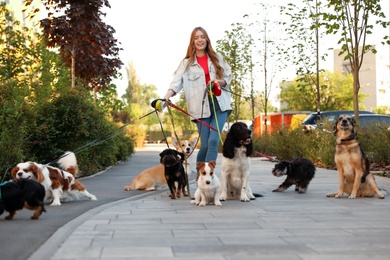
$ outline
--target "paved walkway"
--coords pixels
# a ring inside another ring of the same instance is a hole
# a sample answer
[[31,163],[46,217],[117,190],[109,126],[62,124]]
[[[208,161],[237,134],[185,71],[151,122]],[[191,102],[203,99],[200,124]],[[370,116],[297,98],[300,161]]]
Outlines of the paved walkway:
[[[274,164],[262,158],[252,158],[251,163],[251,175],[250,179],[252,190],[265,196],[250,202],[230,201],[222,202],[222,207],[210,205],[203,207],[196,206],[187,198],[171,200],[167,189],[150,193],[148,197],[132,198],[105,205],[90,211],[62,227],[32,256],[29,260],[42,259],[152,259],[164,260],[173,259],[197,260],[248,259],[313,259],[317,260],[328,259],[390,259],[390,194],[383,200],[375,198],[342,199],[326,198],[325,193],[337,191],[338,180],[336,171],[318,168],[306,194],[297,194],[292,187],[283,193],[271,192],[285,179],[274,177],[271,173]],[[390,178],[376,177],[380,188],[390,191]],[[196,187],[193,182],[190,190],[193,195]],[[119,184],[117,189],[122,189],[125,184]],[[220,166],[221,154],[216,164]],[[221,173],[218,166],[217,173]]]

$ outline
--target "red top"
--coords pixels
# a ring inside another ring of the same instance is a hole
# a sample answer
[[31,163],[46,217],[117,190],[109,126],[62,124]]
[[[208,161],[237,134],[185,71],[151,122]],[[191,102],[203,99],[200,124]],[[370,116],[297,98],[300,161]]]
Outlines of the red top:
[[208,56],[206,55],[200,57],[196,56],[198,64],[203,68],[205,74],[206,82],[206,86],[209,81],[210,81],[210,77],[208,65]]

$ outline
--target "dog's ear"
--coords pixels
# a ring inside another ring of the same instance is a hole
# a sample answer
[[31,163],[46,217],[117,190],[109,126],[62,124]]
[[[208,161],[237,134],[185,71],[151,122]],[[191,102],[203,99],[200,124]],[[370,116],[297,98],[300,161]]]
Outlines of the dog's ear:
[[351,122],[353,127],[357,126],[356,125],[356,122],[354,118],[351,118]]
[[253,145],[252,140],[249,144],[245,145],[246,147],[246,155],[247,157],[251,156],[254,150],[253,147]]
[[212,161],[208,161],[210,162],[208,163],[210,167],[214,169],[216,165],[216,161],[214,160],[210,160]]
[[197,164],[197,168],[200,169],[204,167],[205,163],[206,162],[198,162]]
[[41,170],[35,163],[31,163],[30,167],[38,182],[41,183],[44,181],[44,176]]
[[167,150],[162,151],[159,155],[160,157],[160,163],[162,163],[162,160],[163,158],[166,154]]
[[334,128],[333,126],[333,131],[334,135],[336,135],[338,130],[337,125],[339,124],[341,116],[336,120],[335,119]]
[[181,152],[174,150],[179,157],[180,155],[180,160],[183,162],[185,159],[185,155]]
[[230,159],[233,159],[234,155],[234,146],[232,138],[232,135],[230,131],[229,131],[226,137],[225,141],[223,145],[223,156]]
[[198,137],[195,137],[190,140],[190,144],[193,149],[195,149],[195,147],[197,143]]
[[180,148],[180,145],[177,139],[175,138],[177,137],[172,136],[172,143],[175,148],[178,149]]
[[14,179],[16,179],[16,175],[19,169],[19,167],[15,166],[11,171],[11,175],[12,175]]

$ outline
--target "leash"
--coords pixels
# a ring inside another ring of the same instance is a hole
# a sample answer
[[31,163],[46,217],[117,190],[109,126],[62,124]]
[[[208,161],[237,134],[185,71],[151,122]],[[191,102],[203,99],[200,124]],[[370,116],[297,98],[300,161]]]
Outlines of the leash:
[[[176,131],[175,130],[175,126],[172,112],[169,105],[167,108],[168,109],[169,117],[171,121],[172,126],[174,134],[176,138],[178,143],[180,144],[180,140],[178,136]],[[186,167],[185,168],[184,166],[185,174],[185,180],[187,188],[188,194],[189,199],[191,200],[191,194],[189,182],[188,175]],[[180,147],[180,148],[184,156],[184,161],[186,166],[187,166],[187,156],[185,156],[185,152],[181,146]]]
[[[210,81],[208,85],[208,88],[209,94],[211,98],[214,114],[215,120],[216,120],[217,132],[221,143],[223,146],[223,142],[220,129],[219,126],[218,118],[216,114],[216,108],[214,98],[214,96],[219,96],[221,93],[221,89],[217,81],[212,82]],[[203,103],[204,105],[204,100]]]

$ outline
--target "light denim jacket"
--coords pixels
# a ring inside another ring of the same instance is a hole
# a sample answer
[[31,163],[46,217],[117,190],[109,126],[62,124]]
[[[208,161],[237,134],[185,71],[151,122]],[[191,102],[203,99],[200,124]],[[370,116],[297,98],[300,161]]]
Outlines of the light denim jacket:
[[[206,95],[202,114],[202,103],[206,88],[206,83],[204,70],[198,63],[196,59],[190,66],[186,72],[184,72],[186,66],[188,62],[188,59],[184,59],[180,64],[169,87],[171,89],[176,93],[180,92],[184,88],[185,95],[187,106],[187,112],[196,118],[205,118],[210,117],[210,107],[209,100]],[[225,89],[229,90],[229,86],[232,76],[230,67],[220,54],[217,52],[219,62],[223,69],[223,79],[227,82],[226,86],[222,87],[222,92],[220,96],[216,96],[216,98],[220,107],[221,111],[225,111],[232,110],[231,105],[231,93]],[[216,79],[216,73],[210,59],[208,59],[209,72],[211,80]]]

